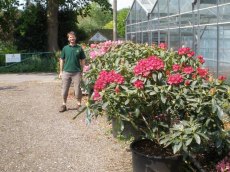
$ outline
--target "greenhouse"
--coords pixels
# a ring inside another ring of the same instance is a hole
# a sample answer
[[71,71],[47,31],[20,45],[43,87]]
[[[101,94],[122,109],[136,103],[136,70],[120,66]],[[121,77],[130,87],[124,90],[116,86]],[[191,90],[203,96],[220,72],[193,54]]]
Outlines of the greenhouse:
[[130,40],[137,43],[144,43],[153,44],[166,43],[169,48],[176,50],[180,47],[190,47],[195,51],[197,55],[203,55],[205,59],[205,65],[213,72],[217,75],[224,75],[230,78],[230,0],[134,0],[133,4],[126,20],[126,40]]

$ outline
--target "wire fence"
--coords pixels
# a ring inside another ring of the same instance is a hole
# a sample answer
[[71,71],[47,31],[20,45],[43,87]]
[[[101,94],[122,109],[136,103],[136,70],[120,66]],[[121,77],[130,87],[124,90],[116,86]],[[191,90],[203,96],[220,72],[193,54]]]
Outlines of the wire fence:
[[6,54],[0,54],[0,73],[13,72],[55,72],[57,67],[57,59],[54,52],[38,52],[34,53],[20,53],[20,58],[21,58],[19,62],[12,62],[8,63],[6,59]]

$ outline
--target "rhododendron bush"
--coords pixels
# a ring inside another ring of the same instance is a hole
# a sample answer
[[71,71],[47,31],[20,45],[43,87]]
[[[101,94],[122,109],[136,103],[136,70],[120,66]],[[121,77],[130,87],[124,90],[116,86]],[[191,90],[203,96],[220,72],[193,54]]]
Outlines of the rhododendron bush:
[[[201,55],[197,55],[188,47],[181,48],[176,51],[168,50],[166,44],[154,45],[150,45],[134,44],[130,42],[111,43],[98,54],[92,53],[90,68],[86,75],[93,93],[88,103],[87,116],[89,120],[95,116],[102,114],[106,114],[111,118],[115,117],[129,122],[146,137],[166,146],[171,146],[175,153],[184,151],[191,152],[208,151],[210,146],[214,146],[217,153],[223,153],[230,148],[229,132],[223,129],[223,116],[229,116],[230,96],[230,90],[229,85],[225,84],[226,77],[222,76],[214,77],[204,65],[205,61]],[[181,129],[178,131],[178,126],[182,126],[183,134],[183,138],[174,137],[165,138],[169,133],[172,137],[176,132],[181,132]],[[194,133],[191,126],[199,126]],[[98,46],[94,45],[93,50]],[[177,126],[176,130],[172,129]]]

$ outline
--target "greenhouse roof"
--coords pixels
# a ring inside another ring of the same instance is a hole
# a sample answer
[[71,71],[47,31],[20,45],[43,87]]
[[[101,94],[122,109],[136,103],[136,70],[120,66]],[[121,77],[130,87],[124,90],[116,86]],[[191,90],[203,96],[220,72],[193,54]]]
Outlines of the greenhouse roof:
[[158,0],[136,0],[142,7],[147,13],[150,13],[155,5],[157,1]]

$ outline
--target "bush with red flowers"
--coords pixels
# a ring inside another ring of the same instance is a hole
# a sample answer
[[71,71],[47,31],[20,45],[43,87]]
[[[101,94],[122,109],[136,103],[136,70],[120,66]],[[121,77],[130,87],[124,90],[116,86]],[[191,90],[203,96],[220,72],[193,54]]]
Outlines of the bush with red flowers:
[[224,130],[223,120],[224,116],[229,116],[230,96],[230,90],[229,85],[225,83],[226,77],[222,76],[215,78],[203,64],[205,63],[204,59],[201,55],[196,56],[194,52],[188,47],[181,48],[177,51],[167,50],[166,45],[164,44],[150,46],[146,45],[135,44],[127,42],[115,46],[102,56],[93,59],[91,66],[95,66],[89,70],[87,75],[89,80],[93,81],[93,93],[91,98],[88,103],[87,116],[89,120],[95,116],[102,114],[106,114],[110,117],[116,117],[129,122],[147,138],[152,140],[167,147],[171,146],[174,153],[184,153],[199,154],[203,152],[208,152],[214,149],[219,154],[224,154],[230,149],[230,142],[229,131]]

